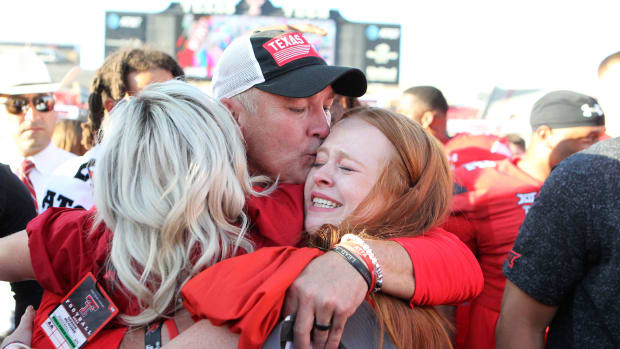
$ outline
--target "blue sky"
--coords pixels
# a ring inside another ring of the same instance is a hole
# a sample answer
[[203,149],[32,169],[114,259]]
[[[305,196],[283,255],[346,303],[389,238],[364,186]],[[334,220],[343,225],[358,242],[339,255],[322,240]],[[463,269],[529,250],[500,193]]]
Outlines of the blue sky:
[[[311,5],[323,9],[336,7],[347,20],[365,22],[398,23],[402,24],[401,55],[401,88],[422,84],[431,84],[440,87],[451,100],[467,99],[496,86],[507,88],[573,88],[594,94],[596,65],[608,54],[620,50],[614,1],[595,0],[587,1],[523,0],[519,1],[487,0],[454,1],[384,0],[374,2],[312,0]],[[0,41],[53,43],[79,45],[84,69],[95,69],[103,60],[104,14],[106,10],[145,12],[160,12],[169,6],[169,0],[117,0],[95,1],[61,0],[22,0],[4,3],[0,16]],[[291,0],[271,0],[275,5],[292,4],[308,7],[309,1]]]

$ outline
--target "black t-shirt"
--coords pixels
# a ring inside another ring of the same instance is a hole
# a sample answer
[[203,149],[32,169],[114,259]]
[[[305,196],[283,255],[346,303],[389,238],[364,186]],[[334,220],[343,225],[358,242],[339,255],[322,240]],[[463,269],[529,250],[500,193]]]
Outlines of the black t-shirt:
[[25,229],[26,225],[36,214],[33,199],[25,185],[11,171],[9,166],[0,163],[0,237],[6,236],[18,231]]
[[[25,185],[11,171],[9,166],[0,163],[0,237],[4,237],[14,233],[25,229],[28,222],[36,216],[36,212],[33,199]],[[11,282],[11,287],[13,291],[15,300],[15,326],[18,325],[22,315],[28,305],[33,305],[36,309],[40,302],[43,290],[36,281]]]
[[517,238],[513,249],[503,267],[504,275],[522,290],[543,304],[557,306],[558,310],[550,325],[547,348],[616,348],[620,346],[620,137],[595,144],[589,149],[569,157],[554,169],[542,188],[538,197],[528,213]]

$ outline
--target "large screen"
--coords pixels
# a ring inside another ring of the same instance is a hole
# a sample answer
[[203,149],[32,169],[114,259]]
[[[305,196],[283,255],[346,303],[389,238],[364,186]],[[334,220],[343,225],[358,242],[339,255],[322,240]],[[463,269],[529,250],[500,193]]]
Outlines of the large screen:
[[266,26],[288,24],[292,25],[299,24],[311,24],[322,29],[328,35],[322,36],[315,34],[303,34],[316,47],[328,64],[334,64],[336,51],[336,26],[335,21],[327,19],[323,20],[311,19],[297,19],[281,17],[276,17],[237,15],[207,15],[185,14],[179,24],[176,46],[176,58],[183,68],[188,78],[199,79],[211,79],[215,65],[227,45],[235,38],[256,29]]

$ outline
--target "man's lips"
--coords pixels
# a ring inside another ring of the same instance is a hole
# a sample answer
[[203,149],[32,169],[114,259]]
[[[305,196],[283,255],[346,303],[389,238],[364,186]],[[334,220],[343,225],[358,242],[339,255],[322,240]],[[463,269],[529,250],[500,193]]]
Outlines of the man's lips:
[[36,132],[41,131],[44,129],[41,127],[29,127],[31,128],[27,128],[23,129],[21,133],[26,133],[30,131],[31,132]]

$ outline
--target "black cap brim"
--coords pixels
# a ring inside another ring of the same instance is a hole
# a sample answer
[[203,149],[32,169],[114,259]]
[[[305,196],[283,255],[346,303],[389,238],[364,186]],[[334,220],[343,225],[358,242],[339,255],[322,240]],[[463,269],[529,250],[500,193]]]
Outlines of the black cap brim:
[[314,95],[331,85],[335,93],[346,96],[355,97],[360,97],[365,94],[367,87],[367,81],[364,73],[360,70],[355,68],[325,65],[308,65],[294,70],[254,86],[259,89],[271,93],[287,97],[300,98],[305,98]]

